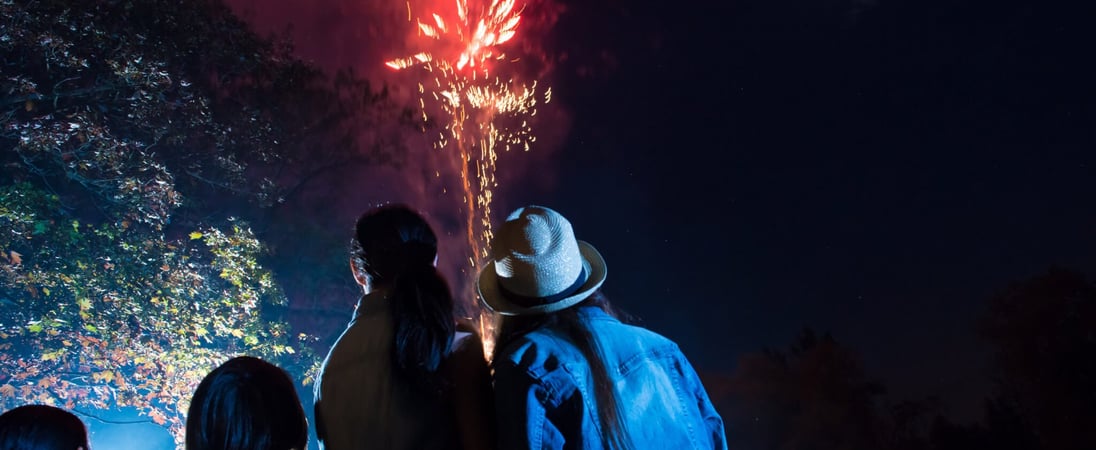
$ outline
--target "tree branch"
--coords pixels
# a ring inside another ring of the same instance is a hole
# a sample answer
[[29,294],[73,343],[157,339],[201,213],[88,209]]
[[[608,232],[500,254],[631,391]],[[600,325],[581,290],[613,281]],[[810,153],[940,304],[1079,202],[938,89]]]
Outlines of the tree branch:
[[152,419],[144,419],[128,421],[120,421],[105,419],[99,416],[83,411],[76,409],[71,410],[76,413],[98,421],[102,423],[120,425],[138,424],[145,423],[153,423]]

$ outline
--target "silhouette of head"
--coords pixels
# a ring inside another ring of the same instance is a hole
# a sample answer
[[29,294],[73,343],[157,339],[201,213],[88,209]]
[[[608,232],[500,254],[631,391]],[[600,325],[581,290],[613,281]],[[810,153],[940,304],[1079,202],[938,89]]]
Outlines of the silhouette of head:
[[86,426],[78,417],[62,409],[45,405],[26,405],[12,409],[0,415],[0,449],[9,450],[68,450],[81,449],[85,450],[89,449]]
[[304,450],[308,441],[307,421],[292,380],[284,370],[259,358],[240,356],[229,360],[208,374],[199,385],[192,398],[187,417],[185,442],[187,450]]
[[355,227],[355,234],[351,244],[351,259],[355,272],[366,275],[372,283],[389,283],[399,276],[412,270],[432,266],[437,254],[437,238],[430,226],[420,215],[406,206],[396,204],[382,206],[365,212],[358,220]]

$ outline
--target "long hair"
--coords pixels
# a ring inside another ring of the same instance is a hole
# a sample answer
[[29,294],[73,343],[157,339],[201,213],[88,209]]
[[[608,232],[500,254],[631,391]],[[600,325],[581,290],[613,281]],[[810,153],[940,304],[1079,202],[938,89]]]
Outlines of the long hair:
[[247,356],[240,356],[229,360],[209,373],[201,382],[193,395],[187,415],[185,443],[187,450],[242,450],[289,449],[304,450],[308,439],[307,420],[292,380],[284,370],[264,360]]
[[593,381],[594,399],[597,405],[598,421],[601,431],[601,442],[604,449],[623,450],[631,448],[620,403],[607,367],[604,362],[604,351],[591,331],[583,322],[579,314],[579,309],[585,306],[593,306],[601,309],[612,316],[628,320],[627,316],[614,310],[605,295],[599,289],[577,305],[557,312],[541,315],[519,316],[503,316],[497,339],[497,348],[501,350],[520,336],[540,328],[551,328],[562,331],[579,350],[587,361]]
[[86,427],[80,419],[68,411],[46,405],[24,405],[12,409],[0,415],[0,449],[25,450],[74,450],[80,448],[89,449]]
[[369,278],[371,283],[389,285],[388,294],[395,332],[392,354],[394,366],[418,387],[426,391],[438,392],[444,384],[438,369],[449,350],[455,331],[454,302],[447,284],[434,265],[437,254],[437,238],[428,223],[418,214],[404,205],[386,205],[366,212],[357,221],[351,247],[351,257],[355,269]]

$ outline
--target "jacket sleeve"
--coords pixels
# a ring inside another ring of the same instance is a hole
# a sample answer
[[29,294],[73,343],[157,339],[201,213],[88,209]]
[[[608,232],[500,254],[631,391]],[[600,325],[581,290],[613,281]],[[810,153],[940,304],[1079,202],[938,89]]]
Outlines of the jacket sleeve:
[[551,396],[549,390],[527,373],[511,364],[504,363],[495,367],[495,394],[499,444],[497,448],[511,450],[531,450],[562,449],[564,442],[563,436],[558,429],[547,417],[548,408],[546,406]]
[[723,420],[714,407],[699,377],[692,365],[683,356],[681,356],[685,379],[689,380],[688,383],[692,390],[702,419],[710,437],[713,449],[722,450],[728,450],[726,435]]

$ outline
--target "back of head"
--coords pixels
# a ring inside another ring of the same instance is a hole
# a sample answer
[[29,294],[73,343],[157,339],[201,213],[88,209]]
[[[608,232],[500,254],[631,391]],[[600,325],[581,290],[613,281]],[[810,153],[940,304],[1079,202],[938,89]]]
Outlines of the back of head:
[[9,450],[60,450],[89,449],[86,427],[80,419],[71,413],[55,407],[44,405],[26,405],[12,409],[0,415],[0,449]]
[[241,356],[229,360],[208,374],[199,385],[192,398],[187,417],[185,442],[187,450],[304,450],[308,439],[307,420],[291,379],[285,371],[274,365],[257,358]]
[[396,204],[378,207],[363,214],[356,223],[355,234],[351,247],[351,259],[355,271],[366,276],[373,286],[387,286],[395,332],[392,357],[395,367],[420,388],[435,392],[440,386],[440,377],[437,371],[451,344],[455,330],[454,303],[447,284],[434,267],[437,255],[437,238],[432,229],[422,216],[405,206]]
[[398,276],[412,268],[422,266],[432,266],[437,253],[437,238],[430,226],[418,213],[403,205],[394,204],[382,206],[366,211],[356,222],[354,238],[351,245],[351,256],[356,269],[368,275],[373,282],[386,283],[394,281]]
[[593,395],[596,403],[603,448],[618,450],[631,447],[615,385],[604,359],[605,351],[578,312],[578,306],[593,306],[612,313],[607,300],[599,290],[607,275],[606,264],[600,253],[590,244],[577,239],[569,221],[558,212],[544,206],[531,205],[514,210],[499,228],[492,244],[492,258],[481,271],[476,283],[485,306],[504,316],[496,343],[504,352],[511,339],[537,328],[548,327],[562,331],[584,356],[593,380]]

